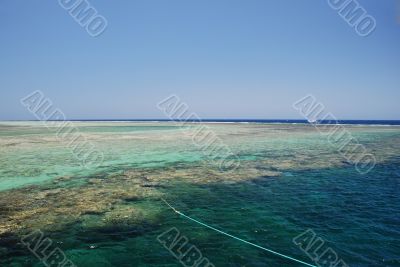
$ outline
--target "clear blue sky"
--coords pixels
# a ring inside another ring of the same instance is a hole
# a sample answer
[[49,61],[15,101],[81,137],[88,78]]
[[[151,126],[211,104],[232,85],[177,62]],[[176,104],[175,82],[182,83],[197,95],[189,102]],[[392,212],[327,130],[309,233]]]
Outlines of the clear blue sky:
[[18,100],[34,90],[41,90],[71,119],[165,118],[155,105],[170,94],[178,94],[201,118],[302,118],[292,107],[292,103],[307,94],[313,94],[337,117],[343,119],[400,119],[400,7],[397,1],[358,0],[361,4],[376,20],[377,28],[369,37],[360,37],[325,1],[269,0],[96,0],[89,1],[108,22],[108,28],[101,36],[93,38],[54,0],[0,0],[0,119],[34,119]]

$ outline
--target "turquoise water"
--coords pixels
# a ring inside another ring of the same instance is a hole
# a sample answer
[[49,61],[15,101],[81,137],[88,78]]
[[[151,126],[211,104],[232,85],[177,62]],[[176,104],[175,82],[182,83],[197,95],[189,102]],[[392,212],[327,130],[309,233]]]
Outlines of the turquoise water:
[[21,235],[40,229],[78,266],[183,266],[157,240],[157,236],[174,226],[216,266],[301,266],[204,228],[175,214],[159,198],[163,197],[185,214],[254,243],[311,263],[310,259],[291,240],[310,228],[350,266],[400,266],[400,198],[399,194],[400,164],[400,127],[372,126],[346,126],[349,132],[377,158],[375,169],[365,175],[360,175],[317,130],[305,125],[209,124],[209,126],[240,159],[240,167],[230,172],[220,172],[191,140],[190,129],[169,123],[75,122],[75,126],[104,153],[104,162],[95,169],[83,169],[66,146],[54,136],[55,129],[48,129],[34,123],[3,123],[0,127],[0,266],[43,266],[20,242]]

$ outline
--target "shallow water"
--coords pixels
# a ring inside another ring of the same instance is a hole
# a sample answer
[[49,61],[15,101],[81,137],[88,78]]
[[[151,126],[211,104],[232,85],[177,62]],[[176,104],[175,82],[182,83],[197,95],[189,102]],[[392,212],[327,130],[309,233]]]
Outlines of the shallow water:
[[233,171],[222,172],[192,140],[191,131],[198,126],[168,123],[132,122],[74,122],[75,127],[104,154],[104,160],[98,168],[83,168],[65,143],[56,136],[57,127],[48,128],[33,122],[2,122],[0,128],[0,266],[41,266],[40,261],[20,242],[21,236],[40,228],[77,266],[182,266],[157,240],[157,236],[174,226],[216,266],[301,266],[219,234],[178,216],[161,201],[160,197],[167,199],[178,209],[188,215],[230,233],[265,247],[313,263],[291,240],[306,230],[311,229],[350,266],[400,266],[400,185],[400,126],[346,126],[347,131],[371,152],[378,161],[374,169],[365,175],[359,174],[351,163],[346,160],[328,140],[310,125],[270,124],[206,124],[240,159],[240,166]]

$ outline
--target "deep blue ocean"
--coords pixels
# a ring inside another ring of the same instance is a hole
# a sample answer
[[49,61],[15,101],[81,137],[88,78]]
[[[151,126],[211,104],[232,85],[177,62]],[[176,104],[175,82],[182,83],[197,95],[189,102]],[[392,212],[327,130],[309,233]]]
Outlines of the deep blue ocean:
[[[201,122],[230,122],[234,123],[235,122],[239,123],[241,122],[246,123],[244,122],[255,123],[267,123],[265,124],[274,123],[286,123],[290,124],[297,123],[304,123],[306,124],[310,122],[306,120],[286,119],[202,119]],[[400,125],[400,120],[348,120],[326,121],[322,120],[317,122],[320,124],[339,124],[360,125]],[[98,120],[90,119],[84,120],[86,119],[72,120],[73,121],[123,121],[130,122],[128,121],[149,122],[162,122],[173,121],[166,119],[159,119],[104,119]]]

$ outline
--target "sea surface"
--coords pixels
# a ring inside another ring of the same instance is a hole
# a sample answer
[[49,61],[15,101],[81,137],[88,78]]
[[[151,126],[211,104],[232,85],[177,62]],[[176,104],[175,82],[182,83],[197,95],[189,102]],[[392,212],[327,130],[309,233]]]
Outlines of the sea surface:
[[[178,215],[160,199],[165,199],[176,209],[190,217],[248,241],[311,264],[317,263],[292,240],[307,230],[311,231],[324,242],[321,251],[308,250],[319,254],[329,247],[347,266],[400,266],[400,121],[340,121],[340,129],[353,141],[348,145],[360,145],[375,158],[377,164],[367,173],[361,174],[355,166],[355,162],[346,157],[336,143],[332,142],[336,125],[320,127],[302,121],[216,120],[200,123],[184,123],[161,121],[74,121],[63,128],[83,135],[85,141],[102,153],[105,159],[94,166],[84,166],[72,149],[69,141],[58,135],[62,122],[47,124],[39,122],[0,122],[0,266],[45,266],[21,241],[28,234],[39,230],[52,241],[52,248],[58,248],[77,266],[185,266],[156,239],[161,234],[174,227],[215,266],[304,266],[223,235]],[[219,165],[222,156],[212,150],[207,135],[217,139],[221,149],[229,149],[238,165],[231,169],[221,169]],[[194,138],[199,131],[210,134]]]

